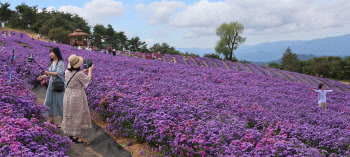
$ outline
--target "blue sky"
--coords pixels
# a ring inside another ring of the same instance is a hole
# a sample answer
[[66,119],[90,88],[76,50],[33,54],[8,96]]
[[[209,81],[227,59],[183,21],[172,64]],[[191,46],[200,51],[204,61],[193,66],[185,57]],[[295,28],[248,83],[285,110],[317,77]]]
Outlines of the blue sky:
[[225,22],[237,21],[241,23],[246,27],[243,36],[248,37],[245,44],[252,45],[267,42],[286,40],[306,40],[342,35],[350,33],[350,1],[346,0],[225,0],[221,1],[217,0],[200,0],[176,1],[164,0],[160,1],[148,0],[137,0],[131,1],[123,0],[119,1],[115,0],[62,0],[58,1],[48,0],[14,0],[8,1],[0,0],[0,2],[10,2],[12,10],[17,5],[23,2],[31,6],[36,4],[39,9],[46,8],[67,12],[78,13],[88,20],[89,24],[93,26],[98,23],[106,25],[111,23],[116,31],[125,31],[129,38],[138,36],[150,46],[156,43],[166,42],[178,48],[189,48],[193,47],[204,48],[213,48],[218,39],[215,34],[215,29],[221,24]]

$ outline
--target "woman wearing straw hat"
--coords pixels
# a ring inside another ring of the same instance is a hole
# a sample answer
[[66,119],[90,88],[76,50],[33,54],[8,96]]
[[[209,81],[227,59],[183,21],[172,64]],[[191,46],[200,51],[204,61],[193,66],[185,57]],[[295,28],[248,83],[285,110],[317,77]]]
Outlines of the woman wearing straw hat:
[[[86,94],[84,88],[86,88],[91,80],[93,67],[92,65],[89,69],[85,69],[82,71],[80,71],[80,67],[83,62],[83,58],[79,56],[75,55],[71,55],[68,59],[69,60],[68,69],[65,73],[66,80],[68,81],[66,87],[67,87],[64,95],[63,106],[63,116],[64,116],[62,124],[62,128],[65,134],[69,135],[72,140],[77,143],[84,143],[77,136],[81,135],[82,130],[92,128],[92,124],[91,122],[89,109]],[[88,72],[88,75],[83,73]]]

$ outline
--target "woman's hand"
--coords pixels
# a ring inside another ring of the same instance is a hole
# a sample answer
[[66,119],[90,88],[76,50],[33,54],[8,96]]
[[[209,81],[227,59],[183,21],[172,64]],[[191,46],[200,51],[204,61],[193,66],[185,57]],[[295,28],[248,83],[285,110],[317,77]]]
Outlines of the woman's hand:
[[44,71],[44,74],[49,75],[49,71]]
[[92,71],[93,70],[93,66],[95,65],[92,65],[89,69],[89,71]]
[[92,76],[93,64],[89,69],[89,71],[88,75],[91,79]]
[[85,73],[89,71],[89,69],[84,69],[83,72]]
[[42,76],[39,76],[37,79],[40,81],[44,79]]

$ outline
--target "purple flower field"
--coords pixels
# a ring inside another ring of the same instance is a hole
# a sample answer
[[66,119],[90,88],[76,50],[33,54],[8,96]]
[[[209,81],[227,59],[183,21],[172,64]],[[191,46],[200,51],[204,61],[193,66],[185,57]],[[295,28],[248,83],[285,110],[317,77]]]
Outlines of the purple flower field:
[[[115,56],[102,53],[75,49],[67,45],[60,45],[33,40],[26,36],[23,40],[17,36],[7,38],[0,37],[0,41],[4,43],[5,47],[0,53],[3,58],[0,63],[4,66],[1,72],[7,75],[1,75],[3,79],[7,79],[8,72],[6,62],[12,52],[12,48],[16,48],[16,56],[15,71],[16,79],[26,85],[40,85],[36,78],[41,70],[33,63],[26,62],[29,53],[33,53],[33,57],[43,67],[47,67],[49,60],[49,47],[58,46],[61,51],[67,67],[67,58],[73,53],[93,60],[95,66],[91,83],[87,89],[87,95],[90,105],[90,110],[97,114],[93,115],[109,122],[108,129],[115,135],[120,135],[148,142],[150,146],[161,150],[163,156],[350,156],[350,138],[350,93],[337,90],[327,95],[328,101],[326,110],[321,109],[317,103],[317,94],[309,89],[317,87],[302,83],[294,82],[279,78],[266,76],[262,74],[250,73],[247,68],[244,73],[223,68],[210,68],[177,64],[172,64],[151,60],[127,57],[119,55]],[[31,99],[22,100],[32,105],[36,104],[33,94]],[[3,117],[13,118],[5,110],[1,112]],[[25,43],[32,49],[21,47],[18,42]],[[21,140],[17,145],[26,145],[26,140]],[[10,149],[10,145],[6,147],[0,145],[1,150]],[[245,68],[244,64],[237,64],[241,70]],[[65,147],[55,147],[58,153]],[[23,118],[18,113],[14,118]],[[21,100],[23,96],[15,98]],[[58,140],[63,143],[64,139]]]
[[[72,141],[68,138],[53,134],[53,130],[55,130],[56,126],[46,123],[39,122],[39,120],[43,119],[42,113],[47,111],[48,108],[37,102],[37,98],[29,91],[31,81],[23,77],[23,73],[26,75],[25,64],[23,55],[16,56],[14,71],[11,84],[9,84],[10,68],[10,56],[12,53],[12,48],[23,50],[25,49],[18,45],[13,45],[8,39],[4,40],[3,36],[0,41],[4,43],[6,47],[0,47],[1,54],[0,65],[0,124],[0,156],[64,156],[66,149],[70,147]],[[23,54],[26,51],[22,51]]]

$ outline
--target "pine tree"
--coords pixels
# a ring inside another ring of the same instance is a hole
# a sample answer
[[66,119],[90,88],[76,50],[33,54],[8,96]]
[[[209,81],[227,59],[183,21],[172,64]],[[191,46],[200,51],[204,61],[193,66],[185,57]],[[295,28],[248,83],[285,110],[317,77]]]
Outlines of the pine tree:
[[291,49],[288,47],[284,53],[282,59],[282,63],[281,65],[283,70],[289,70],[287,71],[297,72],[299,64],[299,60],[296,54],[294,53],[292,53]]

